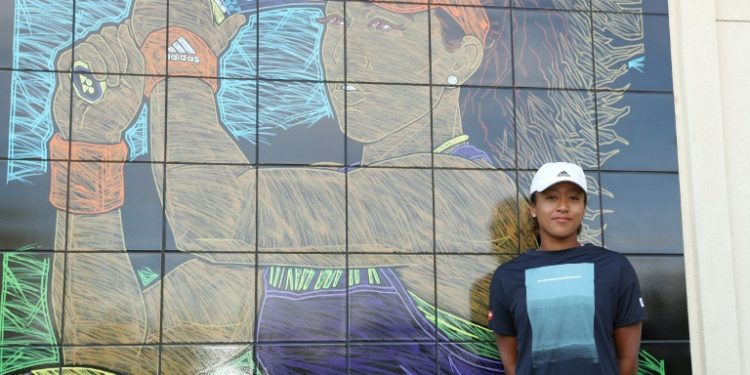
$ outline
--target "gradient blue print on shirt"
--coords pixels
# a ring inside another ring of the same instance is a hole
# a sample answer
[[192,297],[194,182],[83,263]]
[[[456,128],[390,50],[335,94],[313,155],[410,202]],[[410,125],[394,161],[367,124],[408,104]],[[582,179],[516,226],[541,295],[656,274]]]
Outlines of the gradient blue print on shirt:
[[598,363],[598,355],[594,335],[595,296],[594,291],[594,265],[590,263],[577,263],[541,267],[525,270],[526,296],[528,314],[532,329],[532,362],[534,367],[545,364],[575,359]]

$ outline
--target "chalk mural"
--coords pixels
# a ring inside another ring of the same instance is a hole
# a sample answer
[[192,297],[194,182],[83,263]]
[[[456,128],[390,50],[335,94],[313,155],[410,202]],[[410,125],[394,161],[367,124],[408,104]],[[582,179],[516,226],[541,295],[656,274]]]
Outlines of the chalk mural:
[[[0,326],[0,374],[374,374],[500,374],[505,373],[486,320],[489,278],[495,267],[535,244],[527,218],[526,192],[534,168],[556,159],[577,161],[587,170],[592,196],[581,241],[600,243],[617,230],[618,201],[628,198],[604,183],[609,179],[650,168],[627,166],[627,149],[642,147],[627,122],[642,110],[638,95],[670,96],[671,82],[650,69],[652,61],[647,20],[666,25],[665,10],[633,0],[467,0],[425,1],[132,0],[14,1],[12,65],[2,72],[10,77],[4,188],[24,199],[45,202],[48,222],[40,238],[24,242],[0,236],[3,263]],[[650,335],[647,324],[639,374],[666,374],[672,358],[688,358],[685,349],[658,342],[672,333]],[[676,177],[676,167],[655,168],[669,179]],[[4,208],[14,204],[10,193],[0,198]],[[668,43],[668,33],[651,37]],[[677,285],[674,297],[685,305]]]

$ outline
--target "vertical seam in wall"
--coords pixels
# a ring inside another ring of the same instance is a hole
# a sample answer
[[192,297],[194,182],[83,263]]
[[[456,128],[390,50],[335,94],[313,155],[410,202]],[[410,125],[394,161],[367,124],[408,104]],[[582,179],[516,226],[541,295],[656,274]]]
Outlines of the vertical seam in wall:
[[[72,18],[71,25],[71,60],[68,68],[70,71],[69,87],[68,140],[68,156],[65,162],[68,167],[66,175],[66,208],[63,216],[65,217],[63,240],[63,281],[60,305],[60,335],[58,345],[58,350],[60,361],[59,373],[62,374],[62,370],[65,360],[64,350],[65,346],[66,303],[68,267],[68,259],[70,236],[70,221],[71,219],[69,211],[70,191],[70,170],[72,166],[72,133],[74,85],[73,82],[73,68],[75,60],[76,20],[76,0],[73,0]],[[54,257],[57,254],[53,254],[53,271],[54,269]]]
[[437,281],[437,256],[436,233],[436,213],[435,204],[436,200],[435,185],[435,172],[434,119],[433,77],[432,62],[432,14],[433,8],[431,3],[428,3],[427,15],[428,47],[428,80],[429,98],[430,144],[430,165],[432,216],[432,265],[433,287],[434,305],[433,309],[434,323],[434,340],[435,372],[437,373],[439,369],[439,354],[440,348],[438,344],[439,338],[439,327]]
[[[163,330],[164,310],[164,290],[166,266],[166,259],[167,215],[166,211],[167,201],[167,185],[168,181],[167,177],[168,169],[168,130],[169,124],[168,117],[169,111],[168,107],[169,99],[169,59],[165,59],[164,96],[164,102],[163,151],[162,159],[161,163],[163,168],[162,173],[162,233],[160,285],[159,324],[159,333],[157,363],[157,374],[161,374],[162,370],[162,363],[164,347],[164,334]],[[168,51],[169,46],[170,6],[170,1],[166,0],[166,23],[164,52]]]
[[260,320],[258,316],[260,311],[259,300],[259,294],[261,277],[260,258],[260,232],[259,228],[260,222],[259,192],[260,188],[260,153],[259,134],[260,128],[259,124],[260,106],[260,67],[261,63],[260,58],[260,0],[256,1],[255,26],[255,39],[256,44],[255,57],[256,61],[255,68],[255,138],[254,163],[251,163],[255,168],[254,172],[255,176],[254,183],[255,187],[254,191],[255,209],[254,217],[255,225],[254,264],[252,268],[254,275],[254,298],[253,323],[252,330],[253,334],[251,347],[254,372],[252,375],[259,373],[263,373],[258,355],[260,327]]
[[[350,344],[351,334],[350,308],[349,267],[349,187],[348,134],[348,91],[346,88],[348,85],[348,72],[347,37],[350,20],[348,20],[347,3],[343,0],[342,9],[344,22],[343,29],[343,59],[344,81],[343,86],[344,98],[343,102],[344,108],[343,112],[344,134],[344,197],[345,219],[345,270],[344,274],[345,286],[345,343],[345,351],[346,373],[351,374],[351,348]],[[326,29],[331,26],[327,23]],[[325,77],[326,80],[331,77]]]
[[511,3],[508,10],[508,19],[510,23],[510,33],[511,77],[511,89],[512,111],[513,115],[512,120],[514,136],[514,169],[516,193],[516,211],[517,221],[516,230],[517,242],[515,254],[519,254],[526,250],[522,248],[523,241],[521,236],[524,235],[522,219],[529,221],[528,204],[526,213],[521,213],[521,201],[525,199],[522,194],[520,186],[520,176],[518,158],[519,152],[518,123],[517,119],[516,80],[515,57],[515,27],[514,8]]
[[591,41],[590,39],[591,51],[592,75],[593,79],[591,92],[593,96],[594,116],[593,123],[596,136],[596,177],[598,185],[599,218],[600,232],[599,236],[602,247],[606,247],[604,230],[605,226],[604,221],[604,213],[602,188],[602,169],[600,145],[599,123],[598,106],[598,86],[597,75],[596,52],[595,45],[596,41],[595,34],[593,1],[589,0],[589,17],[591,32]]

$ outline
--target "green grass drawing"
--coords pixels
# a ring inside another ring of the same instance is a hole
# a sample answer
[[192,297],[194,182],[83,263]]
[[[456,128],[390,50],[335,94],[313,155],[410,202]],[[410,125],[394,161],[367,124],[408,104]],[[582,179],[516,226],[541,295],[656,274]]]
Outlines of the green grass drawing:
[[0,297],[0,374],[6,374],[15,371],[47,364],[59,363],[60,357],[49,311],[48,288],[50,269],[50,257],[37,254],[30,254],[24,251],[34,248],[35,245],[30,245],[2,255],[2,289]]

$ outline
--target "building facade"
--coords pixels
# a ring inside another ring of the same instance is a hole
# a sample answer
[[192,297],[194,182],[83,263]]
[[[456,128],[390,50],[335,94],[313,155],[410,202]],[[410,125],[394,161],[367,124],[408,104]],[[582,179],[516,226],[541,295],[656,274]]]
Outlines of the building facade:
[[[708,18],[693,5],[668,3],[664,0],[475,0],[416,1],[134,0],[44,2],[19,0],[3,2],[0,65],[0,212],[0,247],[3,259],[0,373],[141,374],[434,373],[503,374],[491,331],[486,326],[489,277],[497,266],[536,246],[529,220],[527,193],[533,171],[546,161],[565,160],[580,163],[588,175],[589,203],[580,239],[625,253],[638,273],[647,310],[640,361],[641,374],[714,373],[711,366],[739,366],[741,334],[740,308],[733,315],[712,288],[730,285],[740,307],[744,282],[734,241],[742,241],[732,199],[743,199],[730,182],[736,158],[704,150],[712,145],[737,153],[732,126],[717,146],[707,123],[681,122],[715,112],[690,113],[683,101],[697,94],[691,68],[717,76],[720,68],[680,54],[700,48],[685,38],[701,28],[685,26]],[[713,167],[731,193],[717,204],[702,177]],[[690,99],[718,111],[723,91],[708,80],[711,99]],[[732,212],[725,225],[695,211]],[[721,250],[700,250],[722,232]],[[717,317],[738,323],[714,328]],[[737,271],[714,274],[725,266]]]

